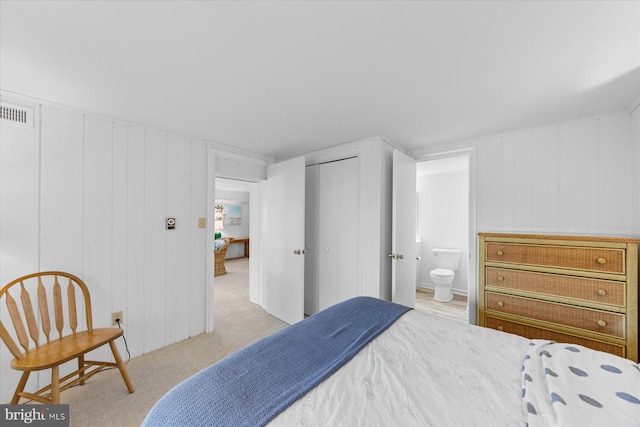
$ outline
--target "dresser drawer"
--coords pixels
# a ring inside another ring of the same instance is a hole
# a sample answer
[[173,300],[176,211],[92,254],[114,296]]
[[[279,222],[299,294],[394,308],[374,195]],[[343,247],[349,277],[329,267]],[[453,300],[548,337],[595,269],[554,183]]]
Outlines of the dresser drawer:
[[485,286],[521,291],[534,294],[555,296],[620,307],[625,307],[626,283],[621,281],[603,280],[534,272],[493,267],[486,267]]
[[541,339],[552,340],[561,343],[570,343],[580,345],[597,350],[614,354],[622,357],[626,357],[625,346],[593,340],[582,337],[536,327],[489,316],[485,316],[485,326],[494,329],[522,336],[531,339]]
[[494,311],[564,325],[625,339],[625,315],[616,313],[561,304],[491,292],[485,292],[486,310]]
[[577,247],[529,244],[519,244],[495,242],[486,242],[485,260],[491,262],[511,263],[516,264],[581,270],[619,274],[625,274],[625,249],[615,249],[584,247]]

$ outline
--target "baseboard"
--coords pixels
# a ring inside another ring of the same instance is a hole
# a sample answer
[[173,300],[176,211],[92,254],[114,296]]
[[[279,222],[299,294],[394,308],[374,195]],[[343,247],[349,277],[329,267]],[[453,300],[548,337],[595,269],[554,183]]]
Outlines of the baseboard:
[[[453,294],[463,296],[468,298],[468,291],[466,290],[462,290],[454,288],[451,288],[451,291]],[[435,290],[435,285],[431,283],[421,283],[419,287],[416,289],[425,288],[423,289]]]

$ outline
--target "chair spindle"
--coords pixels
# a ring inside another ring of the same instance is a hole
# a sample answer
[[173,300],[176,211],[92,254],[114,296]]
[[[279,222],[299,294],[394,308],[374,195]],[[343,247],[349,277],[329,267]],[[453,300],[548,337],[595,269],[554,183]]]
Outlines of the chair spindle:
[[67,287],[68,298],[69,324],[74,336],[76,335],[76,331],[78,323],[77,316],[76,303],[75,292],[75,288],[71,279],[69,277],[68,288]]
[[15,300],[10,293],[6,293],[6,304],[19,341],[24,350],[28,352],[29,348],[29,343],[25,328],[23,323]]
[[30,335],[34,343],[36,348],[39,347],[39,333],[37,321],[34,311],[29,292],[26,289],[23,282],[20,282],[21,287],[21,291],[20,296],[22,304],[24,316],[26,320]]
[[51,331],[50,319],[46,290],[42,282],[41,277],[38,277],[38,296],[39,308],[41,319],[42,331],[44,334],[48,344],[50,341],[50,329]]
[[59,338],[62,338],[62,334],[64,326],[64,322],[62,300],[61,289],[60,285],[58,281],[58,276],[55,276],[55,280],[53,289],[54,299],[54,308],[56,328],[59,334]]

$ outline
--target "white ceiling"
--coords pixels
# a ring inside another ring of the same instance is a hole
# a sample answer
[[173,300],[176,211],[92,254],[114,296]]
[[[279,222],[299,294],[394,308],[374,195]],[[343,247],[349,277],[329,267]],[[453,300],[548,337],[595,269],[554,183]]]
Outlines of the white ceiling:
[[640,1],[407,1],[90,1],[0,1],[0,89],[10,91],[195,138],[218,142],[280,159],[350,141],[379,135],[409,150],[472,139],[493,134],[626,110],[640,99]]

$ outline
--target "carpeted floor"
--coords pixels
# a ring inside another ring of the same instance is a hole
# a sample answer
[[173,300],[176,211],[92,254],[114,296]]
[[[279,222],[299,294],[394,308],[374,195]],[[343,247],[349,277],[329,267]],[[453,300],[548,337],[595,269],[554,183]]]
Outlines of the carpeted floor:
[[120,427],[139,426],[149,410],[160,397],[175,385],[230,353],[254,341],[286,327],[285,323],[268,314],[260,307],[248,301],[248,258],[226,261],[228,275],[215,277],[214,298],[214,312],[215,332],[208,334],[203,334],[134,358],[129,361],[127,368],[135,389],[133,394],[128,394],[120,375],[116,370],[108,371],[95,375],[83,386],[76,387],[61,393],[61,403],[70,403],[70,427],[92,427],[109,426]]

